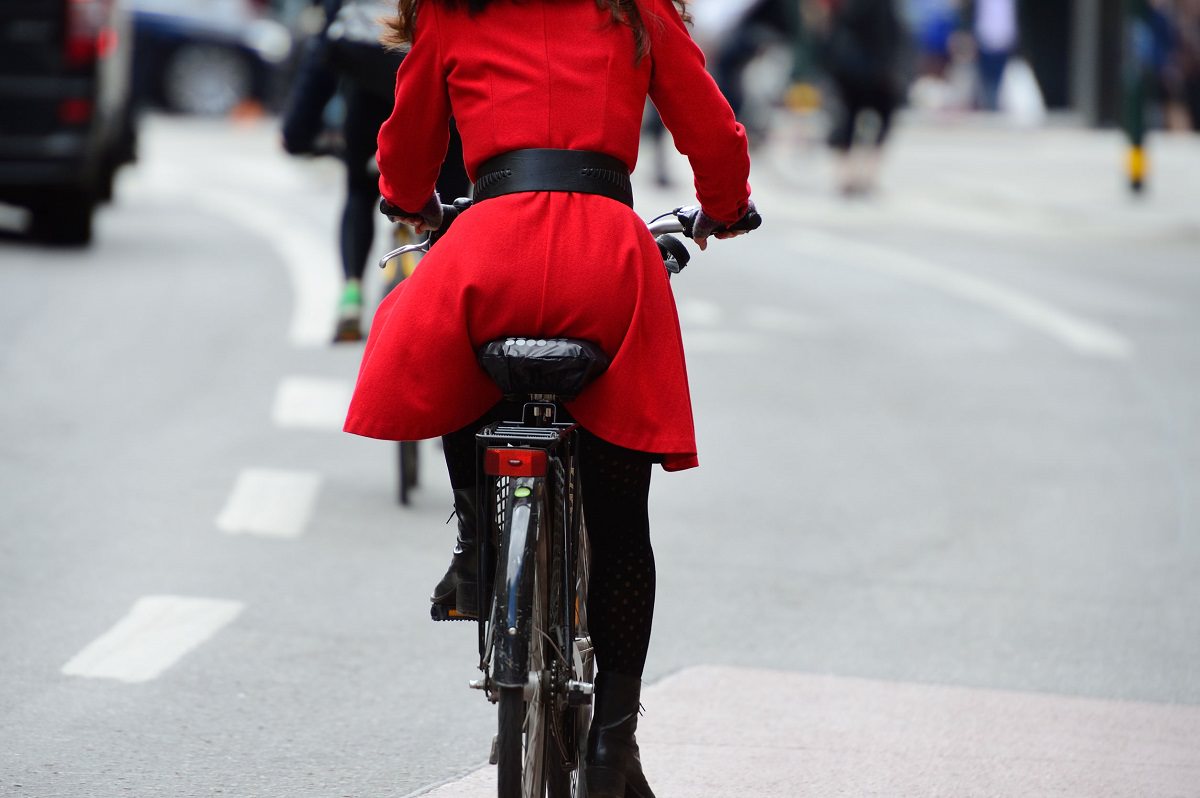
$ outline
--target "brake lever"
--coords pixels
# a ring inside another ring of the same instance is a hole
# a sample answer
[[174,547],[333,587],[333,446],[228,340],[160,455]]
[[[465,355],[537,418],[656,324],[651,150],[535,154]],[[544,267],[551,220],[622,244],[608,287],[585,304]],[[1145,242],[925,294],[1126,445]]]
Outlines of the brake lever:
[[[428,231],[425,239],[417,244],[404,245],[385,254],[378,264],[381,269],[386,268],[388,262],[403,255],[414,252],[428,253],[432,245],[445,234],[459,215],[474,203],[468,198],[459,198],[449,205],[443,204],[443,222],[441,226],[435,229]],[[400,211],[395,206],[385,205],[386,201],[381,199],[381,209],[386,213],[388,208]]]
[[404,245],[388,252],[379,260],[378,265],[379,269],[385,269],[390,261],[409,253],[416,252],[427,253],[431,245],[431,236],[427,236],[425,240],[415,244]]

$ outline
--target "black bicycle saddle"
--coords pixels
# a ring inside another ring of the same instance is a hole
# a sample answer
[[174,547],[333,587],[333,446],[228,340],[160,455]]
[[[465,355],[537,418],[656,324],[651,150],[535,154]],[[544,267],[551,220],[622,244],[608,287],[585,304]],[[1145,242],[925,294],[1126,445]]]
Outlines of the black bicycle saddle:
[[593,380],[608,368],[608,358],[596,344],[584,340],[560,338],[549,339],[509,337],[488,342],[478,352],[478,362],[507,397],[531,394],[552,394],[563,400],[573,399]]

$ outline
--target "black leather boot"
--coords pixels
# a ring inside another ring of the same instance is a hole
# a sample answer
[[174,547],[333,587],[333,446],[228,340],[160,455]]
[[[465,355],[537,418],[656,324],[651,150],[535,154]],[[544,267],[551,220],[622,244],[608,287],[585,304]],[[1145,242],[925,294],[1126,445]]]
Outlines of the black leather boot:
[[478,550],[475,541],[476,526],[475,489],[454,490],[454,505],[458,523],[458,533],[451,563],[445,575],[435,588],[431,597],[433,608],[432,617],[436,620],[477,617],[477,594]]
[[635,737],[640,701],[641,677],[605,671],[598,674],[595,683],[593,716],[589,733],[584,771],[588,798],[655,798],[642,771],[638,746]]

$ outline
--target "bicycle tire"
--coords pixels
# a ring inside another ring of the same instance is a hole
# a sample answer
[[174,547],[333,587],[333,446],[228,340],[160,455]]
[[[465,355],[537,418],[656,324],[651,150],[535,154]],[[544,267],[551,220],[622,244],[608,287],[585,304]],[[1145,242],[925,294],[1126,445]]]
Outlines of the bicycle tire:
[[[569,453],[556,462],[546,503],[548,515],[551,546],[548,560],[550,584],[556,586],[549,596],[549,627],[558,630],[573,630],[572,639],[562,639],[563,657],[557,658],[554,667],[560,690],[549,701],[547,724],[550,734],[546,767],[546,798],[578,798],[585,794],[581,768],[586,752],[586,740],[591,717],[591,704],[572,701],[564,682],[571,678],[590,683],[594,680],[594,663],[588,631],[586,607],[590,558],[590,552],[580,506],[580,486],[573,456]],[[573,591],[564,592],[559,589],[565,576],[573,576]],[[564,563],[571,569],[568,575],[561,573]],[[574,598],[571,603],[563,604],[565,598]]]
[[419,463],[418,444],[413,441],[402,441],[398,444],[397,469],[397,495],[399,503],[404,506],[409,506],[411,499],[410,493],[418,484]]
[[[587,613],[587,603],[590,575],[590,545],[582,512],[579,476],[573,457],[566,460],[567,469],[566,484],[568,488],[566,523],[569,535],[575,541],[574,560],[573,564],[575,577],[574,635],[570,654],[576,679],[588,683],[595,683],[595,660],[591,644]],[[548,798],[586,798],[586,789],[583,783],[583,765],[586,754],[587,738],[592,716],[592,703],[585,703],[567,708],[562,726],[565,742],[573,748],[575,769],[563,772],[561,777],[554,774],[553,787],[558,792],[550,792]]]
[[[552,655],[546,642],[546,632],[550,627],[550,594],[554,584],[549,572],[550,558],[549,492],[542,488],[529,491],[526,482],[514,480],[510,486],[505,515],[505,539],[509,541],[526,540],[531,536],[536,543],[533,549],[533,572],[529,590],[522,595],[518,617],[529,619],[525,625],[528,635],[527,666],[528,680],[525,687],[501,686],[498,729],[498,798],[545,798],[549,773],[555,760],[550,749],[554,710],[558,704],[550,688]],[[514,512],[521,494],[523,490],[533,503],[528,513]],[[499,635],[502,624],[495,624],[494,633]],[[527,524],[526,528],[516,529],[517,524]]]
[[509,687],[500,689],[498,707],[497,765],[498,777],[498,798],[523,798],[523,729],[525,718],[525,709],[524,692],[522,688]]

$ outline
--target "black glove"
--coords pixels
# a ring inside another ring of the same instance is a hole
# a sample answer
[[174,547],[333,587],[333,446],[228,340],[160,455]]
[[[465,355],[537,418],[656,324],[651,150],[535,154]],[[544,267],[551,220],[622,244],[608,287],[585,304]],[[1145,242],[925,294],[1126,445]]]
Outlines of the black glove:
[[[748,232],[744,230],[740,231],[726,231],[727,223],[720,222],[707,215],[701,208],[693,224],[692,237],[703,251],[707,247],[707,237],[715,234],[718,239],[728,238]],[[756,207],[753,200],[748,200],[747,208],[743,217],[756,212]]]
[[437,229],[441,227],[443,220],[443,208],[436,190],[420,211],[414,214],[404,210],[388,202],[385,198],[381,198],[380,205],[380,211],[392,221],[410,225],[419,233]]

